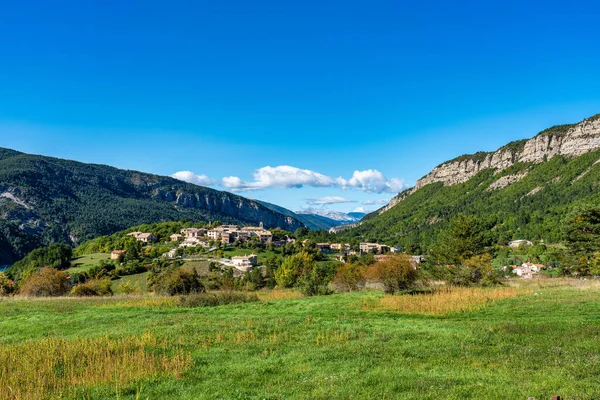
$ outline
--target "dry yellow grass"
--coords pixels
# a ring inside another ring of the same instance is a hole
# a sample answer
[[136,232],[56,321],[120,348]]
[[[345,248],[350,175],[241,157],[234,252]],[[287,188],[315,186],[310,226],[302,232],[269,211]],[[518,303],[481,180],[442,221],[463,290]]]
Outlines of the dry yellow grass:
[[410,295],[406,294],[402,295],[386,295],[382,298],[376,299],[369,299],[364,303],[363,308],[367,310],[376,311],[391,311],[408,314],[442,315],[453,312],[465,312],[477,310],[485,306],[491,302],[507,298],[516,297],[519,292],[517,288],[507,287],[487,289],[481,288],[468,288],[446,287],[438,289],[431,293]]
[[291,290],[282,290],[274,289],[276,290],[261,291],[255,292],[261,301],[291,299],[302,297],[302,295],[300,292]]
[[61,338],[49,338],[42,340],[0,345],[0,399],[5,400],[57,398],[78,393],[83,389],[104,385],[115,387],[126,385],[146,377],[169,374],[177,377],[191,365],[191,357],[171,343],[158,339],[149,333],[138,337],[132,336],[117,338],[104,337],[92,339],[82,339],[68,340]]
[[561,278],[551,278],[539,277],[534,279],[513,279],[509,280],[509,285],[513,287],[533,290],[540,289],[544,289],[562,287],[570,287],[581,290],[600,290],[600,281],[596,279],[585,279],[565,277]]
[[177,305],[179,297],[175,296],[133,296],[129,297],[125,297],[110,305],[117,307],[138,307],[159,308],[172,307]]

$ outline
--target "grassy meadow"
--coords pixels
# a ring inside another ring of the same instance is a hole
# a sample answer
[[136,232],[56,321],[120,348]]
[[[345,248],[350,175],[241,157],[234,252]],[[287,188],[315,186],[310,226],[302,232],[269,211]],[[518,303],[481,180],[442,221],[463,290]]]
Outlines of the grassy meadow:
[[87,271],[96,266],[100,264],[101,261],[106,260],[104,261],[110,260],[110,254],[106,253],[94,253],[74,258],[72,261],[72,267],[67,270],[68,273],[75,272],[80,272]]
[[600,398],[600,282],[575,280],[542,279],[533,282],[517,281],[501,288],[443,289],[434,294],[384,296],[379,292],[367,291],[306,298],[293,291],[259,291],[259,302],[195,308],[179,307],[179,298],[145,295],[102,298],[52,298],[42,299],[4,298],[0,302],[0,399],[62,398],[67,399],[359,399],[367,398],[448,399],[549,399],[555,394],[567,399]]

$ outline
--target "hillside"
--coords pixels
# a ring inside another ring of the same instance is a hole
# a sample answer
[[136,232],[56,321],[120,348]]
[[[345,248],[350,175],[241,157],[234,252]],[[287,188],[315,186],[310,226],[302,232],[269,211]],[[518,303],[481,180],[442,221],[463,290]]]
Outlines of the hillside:
[[110,234],[138,224],[173,220],[206,221],[218,220],[225,223],[256,224],[262,221],[266,227],[276,227],[293,231],[303,224],[297,220],[267,208],[255,201],[229,193],[187,183],[168,177],[120,169],[103,165],[88,164],[43,156],[26,154],[7,149],[0,149],[0,265],[11,263],[33,249],[42,245],[56,242],[74,244],[102,235]]
[[548,242],[557,242],[561,240],[561,221],[573,205],[585,203],[600,204],[600,164],[600,114],[579,123],[554,127],[541,132],[531,139],[511,143],[493,152],[481,152],[471,155],[464,155],[440,165],[417,182],[415,187],[402,192],[383,208],[365,217],[362,225],[344,234],[366,240],[377,240],[404,247],[414,251],[425,251],[435,240],[441,228],[459,212],[476,215],[484,221],[492,242],[502,243],[517,238],[542,239]]

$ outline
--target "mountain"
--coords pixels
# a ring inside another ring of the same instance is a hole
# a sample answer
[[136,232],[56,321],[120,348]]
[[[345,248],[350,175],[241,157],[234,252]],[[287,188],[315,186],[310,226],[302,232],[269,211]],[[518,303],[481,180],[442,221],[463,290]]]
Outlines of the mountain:
[[110,234],[138,224],[172,220],[211,221],[218,220],[225,223],[254,224],[261,222],[267,227],[277,227],[292,231],[304,225],[292,216],[282,214],[253,201],[237,195],[187,183],[168,177],[98,165],[22,153],[12,150],[0,148],[0,265],[10,263],[20,258],[36,247],[55,242],[74,244],[102,235]]
[[350,213],[345,213],[336,211],[322,210],[306,210],[293,212],[288,209],[264,201],[256,200],[259,203],[266,207],[271,209],[276,212],[289,216],[296,219],[301,222],[307,227],[312,230],[328,230],[332,227],[355,223],[361,220],[365,215],[365,213],[354,212]]
[[343,223],[354,223],[359,221],[366,214],[362,213],[345,213],[337,211],[329,210],[305,210],[301,211],[297,211],[296,214],[305,215],[316,215],[324,217],[334,221],[337,221]]
[[362,213],[346,213],[329,210],[305,210],[301,211],[296,211],[296,214],[300,220],[304,222],[307,226],[312,225],[316,226],[320,229],[327,230],[333,227],[355,223],[361,220],[361,218],[366,214]]
[[561,223],[571,208],[579,204],[600,204],[600,114],[576,124],[561,125],[544,130],[531,139],[512,142],[495,151],[464,155],[443,163],[419,180],[413,188],[406,190],[391,200],[389,204],[377,211],[366,216],[358,227],[345,233],[362,239],[383,241],[417,251],[425,250],[434,242],[441,229],[458,213],[477,215],[483,222],[490,240],[499,243],[514,239],[543,239],[548,242],[557,242],[561,240]]
[[346,214],[349,216],[355,219],[355,222],[358,222],[367,215],[366,214],[365,212],[351,212]]

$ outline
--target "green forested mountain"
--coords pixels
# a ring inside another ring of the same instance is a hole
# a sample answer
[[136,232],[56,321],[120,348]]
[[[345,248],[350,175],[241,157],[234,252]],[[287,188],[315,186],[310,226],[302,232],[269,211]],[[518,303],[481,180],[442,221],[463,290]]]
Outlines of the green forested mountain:
[[230,193],[186,183],[172,178],[133,171],[119,169],[103,165],[89,164],[30,154],[0,148],[0,265],[14,262],[35,248],[45,244],[56,243],[76,244],[88,239],[113,233],[135,225],[164,221],[219,221],[227,223],[257,224],[262,221],[266,227],[277,227],[292,231],[303,225],[298,220],[267,208],[257,202]]
[[488,242],[502,244],[514,239],[542,239],[547,242],[561,242],[564,237],[563,225],[567,214],[573,207],[583,204],[600,205],[600,118],[596,116],[577,124],[554,127],[542,132],[532,139],[518,142],[518,146],[505,146],[495,152],[463,156],[442,164],[418,182],[416,186],[397,196],[390,205],[365,217],[359,227],[339,235],[349,239],[384,242],[402,247],[412,252],[426,252],[436,241],[440,233],[458,213],[477,216],[485,226]]

